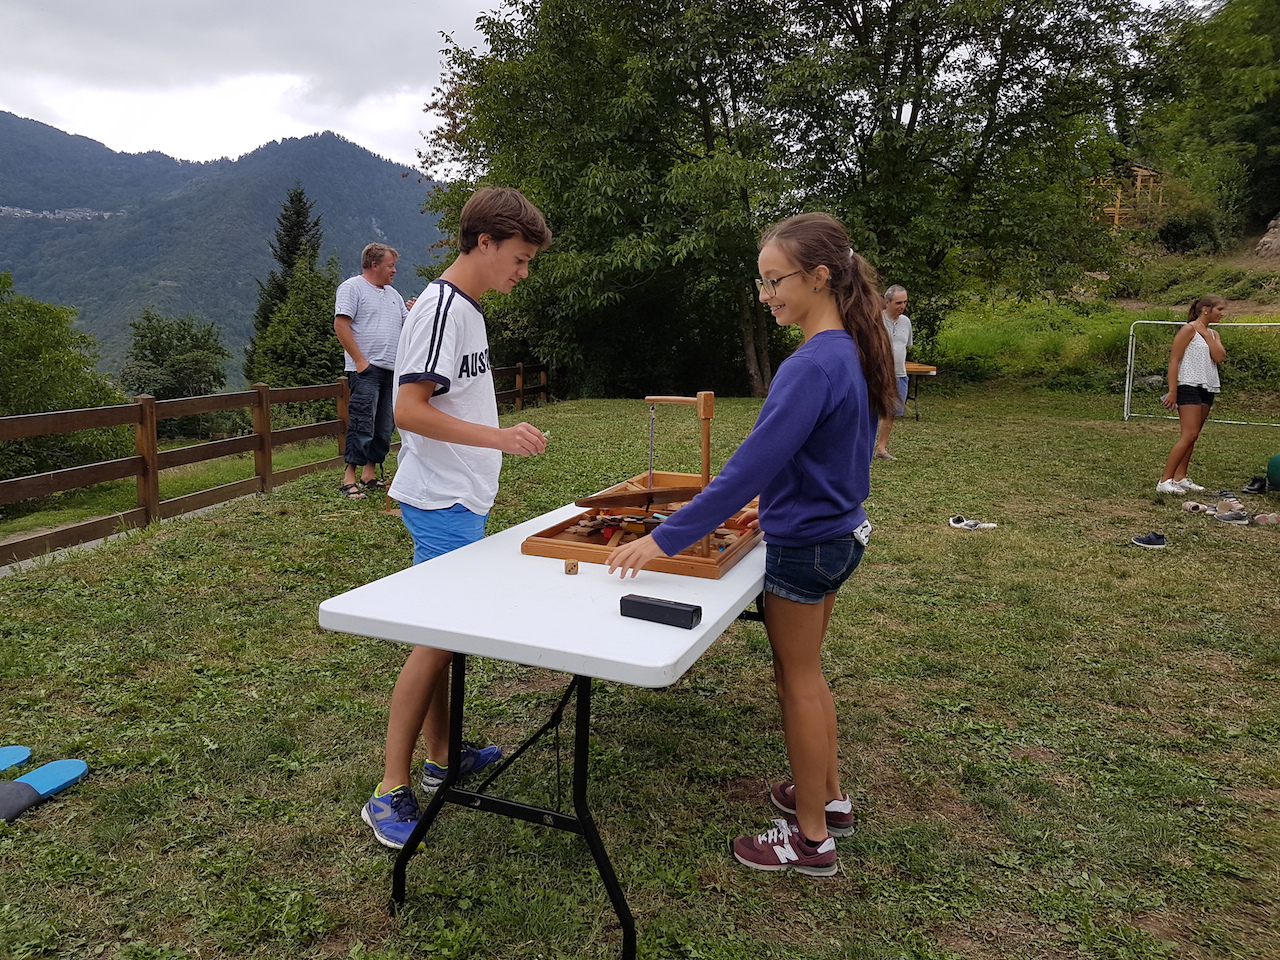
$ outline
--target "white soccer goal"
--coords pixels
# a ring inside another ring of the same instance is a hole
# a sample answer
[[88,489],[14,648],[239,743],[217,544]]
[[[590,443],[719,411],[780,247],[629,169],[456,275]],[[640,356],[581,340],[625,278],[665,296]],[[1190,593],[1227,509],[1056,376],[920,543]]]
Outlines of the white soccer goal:
[[[1133,322],[1130,327],[1125,382],[1123,420],[1138,417],[1171,419],[1177,420],[1176,414],[1169,414],[1160,404],[1160,413],[1133,412],[1133,391],[1135,376],[1135,363],[1137,355],[1137,328],[1141,326],[1164,326],[1181,327],[1185,321],[1139,320]],[[1215,325],[1220,330],[1246,327],[1269,328],[1280,328],[1280,323],[1269,322],[1234,321]],[[1280,422],[1267,421],[1223,419],[1210,418],[1210,422],[1280,427]]]

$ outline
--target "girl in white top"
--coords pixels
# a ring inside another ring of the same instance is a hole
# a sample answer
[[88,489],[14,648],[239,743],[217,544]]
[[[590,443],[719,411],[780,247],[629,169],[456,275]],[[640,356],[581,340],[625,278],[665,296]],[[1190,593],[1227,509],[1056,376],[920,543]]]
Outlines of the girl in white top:
[[1172,346],[1168,372],[1169,392],[1162,397],[1162,403],[1170,410],[1177,410],[1180,426],[1180,434],[1169,455],[1157,491],[1164,493],[1183,493],[1205,489],[1187,478],[1188,466],[1198,437],[1220,387],[1217,365],[1225,359],[1225,351],[1217,331],[1209,326],[1220,321],[1225,312],[1226,302],[1221,296],[1207,295],[1190,304],[1187,321],[1176,335]]

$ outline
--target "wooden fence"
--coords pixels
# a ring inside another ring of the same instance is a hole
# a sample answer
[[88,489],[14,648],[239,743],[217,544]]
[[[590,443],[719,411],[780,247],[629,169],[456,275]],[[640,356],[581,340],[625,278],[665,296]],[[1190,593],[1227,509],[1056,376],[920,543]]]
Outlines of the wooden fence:
[[[144,394],[128,404],[16,416],[0,417],[0,441],[13,441],[89,429],[134,426],[134,456],[0,481],[0,506],[111,481],[134,478],[137,486],[137,506],[130,510],[0,542],[0,564],[17,562],[58,549],[84,543],[254,493],[261,493],[317,470],[341,469],[348,419],[349,390],[345,376],[332,384],[272,389],[262,383],[245,392],[158,401]],[[183,496],[161,501],[159,494],[159,471],[251,451],[254,455],[254,476]],[[159,451],[157,424],[162,420],[224,411],[247,408],[252,414],[251,434]],[[493,370],[496,379],[515,377],[516,388],[497,393],[498,400],[522,410],[527,395],[547,400],[547,365],[520,365]],[[271,409],[274,404],[336,399],[336,419],[279,430],[272,429]],[[281,471],[272,471],[273,450],[282,445],[335,435],[339,455]],[[526,385],[530,376],[539,377],[536,386]]]

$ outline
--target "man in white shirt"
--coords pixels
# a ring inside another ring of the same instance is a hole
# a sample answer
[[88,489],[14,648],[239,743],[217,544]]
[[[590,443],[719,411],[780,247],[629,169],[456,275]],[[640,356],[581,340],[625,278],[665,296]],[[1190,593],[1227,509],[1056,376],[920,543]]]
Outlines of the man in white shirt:
[[[911,320],[904,313],[908,300],[908,294],[904,287],[894,284],[885,291],[882,318],[891,343],[900,400],[896,415],[904,414],[909,381],[905,366],[907,349],[913,344],[913,338]],[[892,431],[895,417],[891,415],[881,419],[874,457],[889,460],[897,459],[888,452],[887,444]]]
[[[391,283],[396,273],[398,251],[382,243],[367,244],[362,253],[362,273],[343,282],[336,291],[334,330],[345,352],[345,369],[350,389],[347,437],[344,451],[345,469],[339,492],[350,499],[364,499],[366,490],[386,491],[386,483],[375,476],[375,468],[387,458],[394,426],[393,399],[393,378],[398,340],[409,309]],[[361,472],[360,483],[356,482],[358,468]]]

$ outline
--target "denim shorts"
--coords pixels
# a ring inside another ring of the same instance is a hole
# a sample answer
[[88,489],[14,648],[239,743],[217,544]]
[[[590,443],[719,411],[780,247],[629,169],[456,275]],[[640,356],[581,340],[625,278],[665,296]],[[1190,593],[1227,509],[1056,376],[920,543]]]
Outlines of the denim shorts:
[[822,602],[827,595],[836,592],[859,564],[864,554],[865,546],[854,534],[804,547],[784,547],[766,543],[765,574],[765,591],[796,602],[811,604]]
[[483,538],[487,515],[483,516],[474,513],[460,503],[448,508],[425,510],[401,502],[400,507],[403,521],[413,540],[415,565],[453,551]]
[[1176,404],[1180,406],[1185,405],[1201,405],[1212,406],[1215,399],[1215,394],[1202,386],[1192,385],[1178,385],[1176,396]]
[[897,383],[899,399],[899,403],[896,412],[898,416],[904,415],[906,411],[905,406],[909,391],[909,376],[896,377]]

